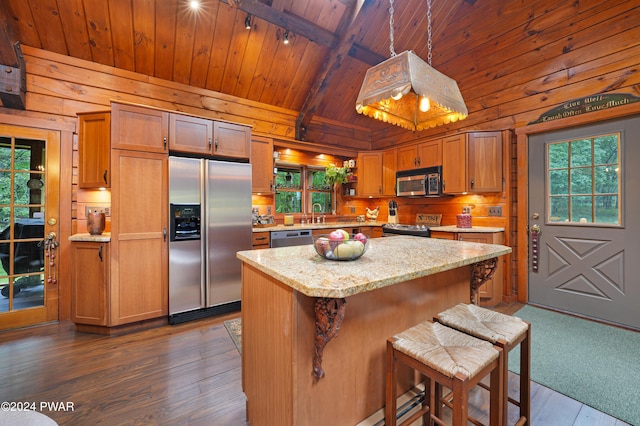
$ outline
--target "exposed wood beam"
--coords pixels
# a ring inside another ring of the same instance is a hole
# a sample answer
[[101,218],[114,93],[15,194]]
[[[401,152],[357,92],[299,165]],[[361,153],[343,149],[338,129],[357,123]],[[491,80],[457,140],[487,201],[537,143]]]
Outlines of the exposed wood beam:
[[223,3],[235,7],[256,17],[275,25],[288,30],[309,40],[317,44],[333,49],[338,44],[338,39],[336,35],[329,31],[297,16],[286,12],[281,12],[257,0],[219,0]]
[[[338,32],[341,36],[337,46],[329,54],[308,95],[296,121],[296,139],[300,140],[304,140],[306,128],[311,120],[316,110],[321,103],[326,93],[327,87],[330,86],[335,75],[342,65],[344,58],[352,52],[356,55],[364,53],[366,49],[359,47],[354,48],[354,40],[357,39],[357,35],[363,31],[367,23],[363,17],[366,13],[374,4],[376,0],[365,0],[362,4],[354,3],[353,7],[343,17],[338,28]],[[373,54],[367,58],[374,60]],[[361,57],[366,57],[367,55],[362,54]]]
[[4,107],[8,108],[26,110],[26,66],[19,43],[15,41],[14,48],[18,64],[15,68],[7,65],[1,65],[2,70],[0,73],[0,99]]

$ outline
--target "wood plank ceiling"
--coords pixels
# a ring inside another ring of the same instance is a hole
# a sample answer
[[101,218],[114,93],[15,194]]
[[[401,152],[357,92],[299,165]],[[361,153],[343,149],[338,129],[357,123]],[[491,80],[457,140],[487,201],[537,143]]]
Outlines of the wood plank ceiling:
[[[389,0],[201,0],[200,10],[192,11],[187,0],[3,0],[7,39],[26,45],[155,77],[215,91],[299,112],[298,123],[304,128],[314,117],[366,128],[389,126],[358,115],[353,106],[366,71],[369,67],[389,57]],[[424,59],[427,54],[427,0],[394,0],[395,51],[413,50]],[[438,49],[438,38],[445,36],[446,21],[453,19],[459,9],[472,8],[471,0],[436,0],[433,5],[434,45]],[[12,43],[1,42],[0,59],[4,65],[12,65]],[[287,30],[290,43],[286,46],[282,41]],[[434,54],[434,67],[441,61],[440,57]],[[250,30],[244,27],[249,20]]]

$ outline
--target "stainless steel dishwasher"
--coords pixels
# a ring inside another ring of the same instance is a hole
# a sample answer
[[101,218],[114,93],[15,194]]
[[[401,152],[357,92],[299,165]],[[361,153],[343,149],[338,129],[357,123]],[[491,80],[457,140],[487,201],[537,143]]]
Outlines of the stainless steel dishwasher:
[[312,230],[292,230],[290,231],[271,231],[271,243],[270,247],[272,248],[312,244]]

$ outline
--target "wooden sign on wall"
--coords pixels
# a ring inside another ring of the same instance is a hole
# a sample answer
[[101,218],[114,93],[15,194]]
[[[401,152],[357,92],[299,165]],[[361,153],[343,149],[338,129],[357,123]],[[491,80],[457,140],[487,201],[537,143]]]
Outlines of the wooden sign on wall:
[[640,98],[630,94],[620,93],[614,93],[612,94],[598,94],[572,100],[567,102],[544,113],[536,120],[529,123],[530,125],[545,122],[553,121],[559,119],[573,117],[579,115],[603,110],[638,102],[640,102]]

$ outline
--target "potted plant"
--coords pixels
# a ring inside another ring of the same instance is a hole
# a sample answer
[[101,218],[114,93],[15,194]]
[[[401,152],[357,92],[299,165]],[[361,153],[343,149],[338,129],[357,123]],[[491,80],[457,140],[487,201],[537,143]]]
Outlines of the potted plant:
[[348,167],[339,167],[331,165],[325,168],[325,182],[329,185],[333,187],[334,193],[333,200],[334,198],[334,206],[333,213],[335,216],[337,209],[337,187],[348,181],[349,176],[353,173],[351,173]]

